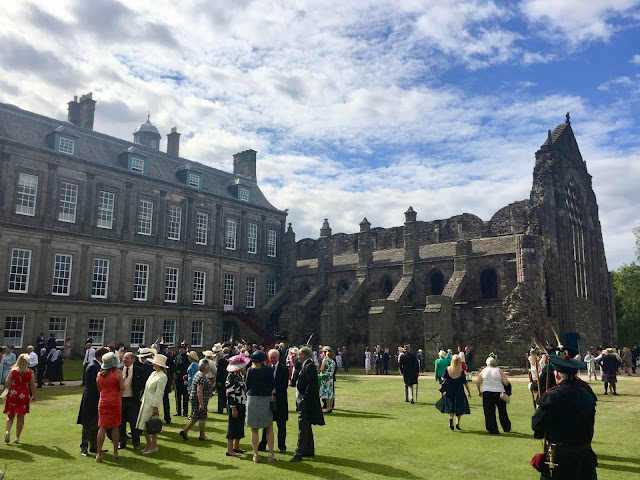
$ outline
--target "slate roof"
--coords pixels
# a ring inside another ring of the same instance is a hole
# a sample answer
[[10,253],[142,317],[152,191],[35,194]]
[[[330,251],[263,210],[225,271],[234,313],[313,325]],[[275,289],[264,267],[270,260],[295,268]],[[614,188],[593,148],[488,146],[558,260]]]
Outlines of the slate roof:
[[[119,169],[125,174],[129,171],[118,163],[117,157],[132,147],[147,158],[145,178],[155,179],[173,184],[182,188],[189,188],[176,177],[176,171],[184,169],[186,165],[194,165],[203,175],[202,188],[196,190],[234,201],[241,202],[226,188],[229,183],[236,180],[239,176],[180,157],[174,156],[158,150],[77,126],[68,122],[47,117],[21,109],[13,105],[0,103],[0,138],[44,150],[53,151],[51,146],[46,142],[46,136],[58,128],[62,126],[65,132],[78,137],[78,157],[87,163],[103,166],[108,166]],[[257,185],[252,184],[251,205],[279,212],[266,198]],[[134,178],[140,174],[129,172]]]
[[[516,254],[516,235],[508,235],[506,236],[472,239],[472,257],[477,256],[485,256],[511,254]],[[419,258],[425,260],[453,259],[455,252],[456,242],[440,243],[419,246]],[[400,264],[403,260],[403,249],[399,249],[377,250],[373,252],[373,260],[374,264]],[[358,261],[358,254],[335,255],[333,260],[334,266],[343,266],[356,265]],[[297,267],[302,268],[315,269],[318,265],[317,259],[297,260]]]

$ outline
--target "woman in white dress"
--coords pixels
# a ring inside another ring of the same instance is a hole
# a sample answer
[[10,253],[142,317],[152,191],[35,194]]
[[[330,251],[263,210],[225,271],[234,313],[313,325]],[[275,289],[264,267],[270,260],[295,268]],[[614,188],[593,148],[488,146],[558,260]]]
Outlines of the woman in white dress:
[[151,362],[155,371],[149,377],[146,383],[137,421],[137,428],[143,431],[146,439],[146,446],[142,453],[145,455],[157,453],[158,449],[157,444],[157,434],[149,434],[146,429],[146,422],[153,416],[159,416],[159,409],[163,404],[164,391],[167,383],[166,364],[167,357],[160,354],[156,354]]
[[367,375],[368,375],[372,368],[371,354],[370,349],[369,347],[366,347],[365,354],[365,371]]

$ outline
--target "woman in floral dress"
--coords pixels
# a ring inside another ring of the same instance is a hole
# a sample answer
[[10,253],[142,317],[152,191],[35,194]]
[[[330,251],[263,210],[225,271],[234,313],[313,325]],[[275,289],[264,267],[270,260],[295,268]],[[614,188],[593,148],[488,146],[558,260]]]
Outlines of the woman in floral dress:
[[325,356],[320,368],[320,397],[322,400],[326,400],[326,409],[322,411],[325,413],[331,413],[335,396],[334,387],[334,374],[336,367],[336,363],[333,359],[334,355],[333,351],[328,348],[325,352]]
[[[185,440],[188,440],[187,432],[199,421],[199,440],[204,441],[212,440],[205,435],[205,423],[207,416],[208,401],[211,396],[211,383],[207,377],[209,370],[209,363],[205,358],[198,362],[194,362],[189,366],[196,365],[197,369],[190,383],[189,398],[192,410],[190,418],[184,429],[179,432],[180,436]],[[190,355],[196,353],[190,351]]]
[[29,411],[30,400],[35,402],[36,382],[32,371],[28,365],[29,361],[28,354],[21,354],[18,358],[14,366],[10,371],[6,379],[5,386],[8,390],[7,396],[5,402],[4,413],[8,414],[6,421],[5,443],[9,443],[10,439],[10,432],[13,425],[14,419],[17,415],[16,430],[16,435],[14,441],[17,444],[24,425],[24,417]]

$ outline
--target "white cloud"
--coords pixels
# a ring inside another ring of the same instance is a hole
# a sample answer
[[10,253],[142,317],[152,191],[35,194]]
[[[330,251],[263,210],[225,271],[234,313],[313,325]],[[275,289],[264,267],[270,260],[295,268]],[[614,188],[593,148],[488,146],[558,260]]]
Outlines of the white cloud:
[[640,54],[636,54],[631,58],[630,63],[635,64],[640,64]]

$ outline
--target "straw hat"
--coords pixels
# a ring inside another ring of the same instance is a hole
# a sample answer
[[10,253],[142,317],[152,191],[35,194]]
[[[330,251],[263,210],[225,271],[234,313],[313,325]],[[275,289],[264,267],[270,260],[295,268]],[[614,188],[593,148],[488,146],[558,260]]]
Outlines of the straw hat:
[[164,355],[160,354],[156,354],[151,362],[152,363],[159,366],[163,368],[166,368],[166,363],[167,357]]
[[199,358],[197,352],[193,351],[191,351],[187,353],[187,357],[192,360],[196,362],[200,361],[199,360]]
[[446,352],[442,350],[441,349],[438,353],[438,355],[441,359],[442,358],[446,357]]
[[145,347],[141,348],[140,348],[137,355],[138,358],[146,358],[150,356],[153,356],[154,354],[152,351],[152,349]]
[[228,361],[228,365],[226,369],[229,372],[234,372],[238,371],[247,366],[251,362],[250,358],[244,355],[240,354],[230,358]]
[[207,350],[202,352],[204,357],[209,359],[213,359],[215,356],[214,352],[210,351],[211,350]]
[[102,358],[102,369],[107,370],[115,368],[117,368],[118,364],[118,359],[116,355],[112,352],[107,352]]
[[328,351],[332,351],[332,350],[330,346],[326,346],[326,345],[321,349],[326,352]]
[[221,352],[223,349],[222,344],[220,343],[216,343],[213,347],[212,349],[213,353]]
[[290,350],[289,350],[291,354],[296,355],[298,353],[299,349],[296,347],[292,347],[294,348],[290,348]]

